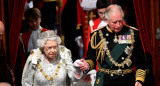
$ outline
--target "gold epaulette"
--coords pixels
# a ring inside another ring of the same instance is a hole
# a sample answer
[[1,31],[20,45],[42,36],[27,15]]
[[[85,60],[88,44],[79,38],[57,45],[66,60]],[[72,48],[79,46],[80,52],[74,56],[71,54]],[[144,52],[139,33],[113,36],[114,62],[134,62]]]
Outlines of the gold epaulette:
[[92,33],[105,27],[106,26],[102,26],[102,27],[96,29],[91,32]]
[[138,29],[136,28],[125,24],[125,26],[138,31]]

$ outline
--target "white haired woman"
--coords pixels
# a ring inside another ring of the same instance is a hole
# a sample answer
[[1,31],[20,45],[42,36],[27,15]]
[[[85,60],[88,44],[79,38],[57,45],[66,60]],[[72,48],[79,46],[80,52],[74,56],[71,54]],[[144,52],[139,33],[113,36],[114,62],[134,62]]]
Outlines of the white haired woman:
[[40,39],[37,40],[37,41],[39,48],[33,50],[28,58],[23,71],[22,80],[22,86],[64,86],[71,85],[67,84],[69,79],[67,79],[68,75],[71,80],[76,81],[81,78],[80,74],[81,76],[80,72],[78,75],[75,71],[75,69],[73,66],[73,62],[71,58],[71,54],[70,50],[65,47],[61,45],[61,39],[53,30],[49,30],[49,31],[42,32],[41,36],[40,34]]

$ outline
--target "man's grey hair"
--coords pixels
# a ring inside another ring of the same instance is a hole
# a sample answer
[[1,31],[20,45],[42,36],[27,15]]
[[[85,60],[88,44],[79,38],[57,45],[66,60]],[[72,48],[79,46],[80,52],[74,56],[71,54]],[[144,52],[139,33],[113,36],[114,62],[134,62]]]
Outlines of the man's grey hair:
[[40,34],[40,38],[37,40],[38,46],[38,47],[43,48],[45,44],[48,40],[52,40],[57,41],[58,45],[62,44],[61,43],[61,39],[54,30],[47,30],[49,31],[45,31]]
[[123,19],[124,17],[124,13],[121,7],[122,6],[120,6],[116,4],[111,4],[113,5],[108,6],[105,12],[105,18],[108,20],[110,20],[110,14],[116,11],[120,11],[122,13]]

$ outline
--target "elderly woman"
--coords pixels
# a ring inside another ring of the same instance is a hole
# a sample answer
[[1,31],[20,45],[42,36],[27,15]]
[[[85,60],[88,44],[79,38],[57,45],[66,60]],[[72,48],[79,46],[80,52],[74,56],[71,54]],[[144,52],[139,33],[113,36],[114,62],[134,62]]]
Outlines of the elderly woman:
[[67,84],[69,82],[67,78],[68,76],[72,81],[76,81],[80,78],[81,73],[77,74],[75,71],[71,57],[71,52],[65,47],[61,45],[61,38],[58,36],[56,34],[53,30],[49,30],[49,31],[42,32],[39,39],[37,41],[39,48],[33,50],[28,58],[23,71],[22,80],[22,86],[64,86],[71,85]]

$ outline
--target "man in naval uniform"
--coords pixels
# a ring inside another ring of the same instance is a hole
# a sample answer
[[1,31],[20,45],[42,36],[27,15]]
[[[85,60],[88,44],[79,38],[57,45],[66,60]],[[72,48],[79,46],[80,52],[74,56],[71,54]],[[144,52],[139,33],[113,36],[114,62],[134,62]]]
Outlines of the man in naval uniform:
[[[96,30],[91,33],[91,37],[90,40],[86,59],[81,59],[81,62],[77,63],[81,67],[79,68],[85,72],[83,73],[86,73],[96,67],[96,61],[100,62],[99,63],[98,71],[96,76],[96,80],[94,84],[94,86],[142,86],[145,80],[146,72],[146,65],[143,48],[141,42],[139,35],[138,29],[135,28],[127,25],[123,25],[123,21],[124,15],[123,11],[119,5],[113,5],[115,4],[108,6],[105,12],[106,21],[108,25],[102,28]],[[133,67],[135,66],[136,68],[135,73]]]

